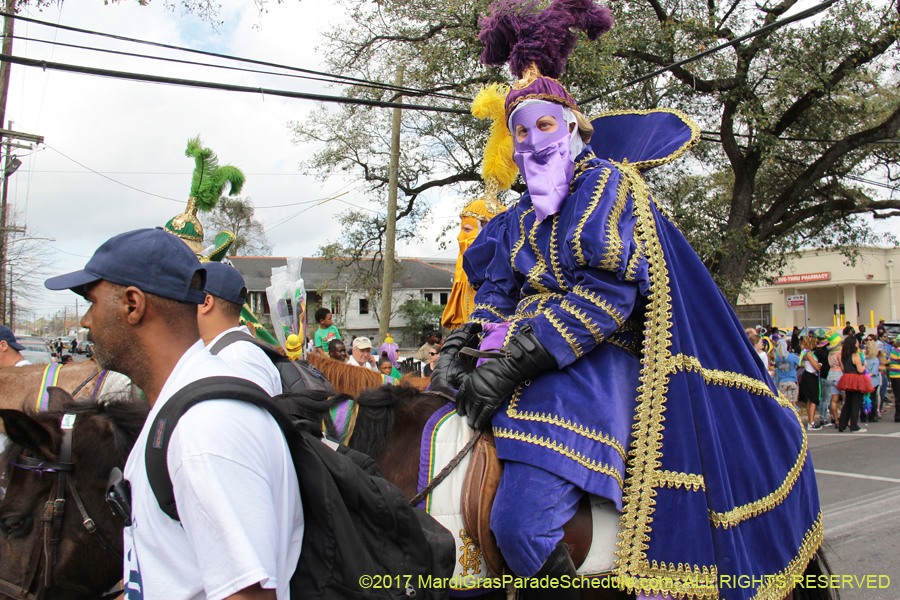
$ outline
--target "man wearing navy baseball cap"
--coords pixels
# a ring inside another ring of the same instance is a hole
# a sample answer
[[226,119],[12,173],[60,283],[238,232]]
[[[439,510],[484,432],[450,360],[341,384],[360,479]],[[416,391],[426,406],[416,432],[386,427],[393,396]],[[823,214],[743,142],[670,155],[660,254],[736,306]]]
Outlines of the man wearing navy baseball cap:
[[[20,354],[20,351],[25,350],[25,346],[19,344],[13,332],[8,327],[0,325],[0,366],[13,366],[18,367],[32,364]],[[1,449],[4,444],[0,444]]]
[[256,339],[247,327],[240,324],[240,314],[247,297],[247,289],[242,275],[233,266],[219,262],[211,262],[204,264],[207,271],[206,298],[199,306],[197,316],[201,338],[210,352],[224,360],[236,374],[257,384],[272,396],[282,393],[282,383],[280,375],[272,361],[258,345]]
[[51,290],[71,289],[93,303],[80,323],[89,330],[100,366],[126,374],[148,397],[152,409],[128,459],[123,473],[131,485],[132,524],[124,529],[124,576],[127,598],[171,600],[245,598],[275,600],[289,597],[289,582],[298,561],[303,534],[303,513],[296,474],[286,440],[271,414],[255,406],[234,400],[213,400],[200,403],[185,413],[170,436],[167,457],[180,522],[170,518],[160,509],[147,477],[145,454],[150,427],[163,405],[178,391],[193,382],[207,377],[236,375],[221,358],[209,354],[201,340],[196,308],[206,301],[207,270],[179,238],[158,228],[126,232],[107,241],[96,251],[83,270],[50,279],[44,284]]

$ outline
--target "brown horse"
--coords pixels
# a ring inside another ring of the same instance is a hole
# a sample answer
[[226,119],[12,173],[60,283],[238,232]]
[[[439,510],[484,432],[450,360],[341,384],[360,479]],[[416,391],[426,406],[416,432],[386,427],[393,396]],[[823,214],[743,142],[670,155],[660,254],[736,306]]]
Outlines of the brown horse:
[[[49,388],[49,412],[35,414],[29,402],[24,411],[1,409],[0,414],[11,442],[0,462],[4,469],[6,493],[0,508],[0,526],[5,534],[0,542],[0,595],[12,598],[35,598],[79,600],[99,597],[122,579],[122,523],[114,517],[104,500],[110,468],[123,466],[145,420],[149,408],[147,402],[135,402],[125,395],[121,401],[77,402],[61,388]],[[70,434],[71,459],[65,460],[65,437],[60,425],[63,414],[76,415]],[[85,514],[96,528],[92,534],[86,527]],[[54,519],[59,521],[59,530],[54,534]],[[71,480],[67,485],[65,476],[67,469]],[[53,501],[65,497],[64,505]]]
[[321,356],[315,353],[310,353],[307,359],[310,364],[321,371],[332,384],[337,392],[354,397],[358,396],[363,390],[381,386],[383,382],[381,374],[367,368],[346,364],[330,358]]
[[[368,368],[342,363],[336,360],[313,353],[306,357],[309,363],[321,371],[332,384],[336,392],[354,397],[358,396],[363,390],[379,387],[384,383],[381,374]],[[407,383],[421,390],[427,389],[431,378],[423,377],[417,377],[407,373],[401,379],[401,383]]]
[[[36,400],[38,392],[46,365],[29,365],[21,367],[0,367],[0,408],[19,408],[26,402]],[[94,360],[69,363],[59,368],[59,375],[57,386],[72,391],[90,376],[98,372],[99,368]],[[78,398],[86,398],[90,396],[94,387],[86,384],[78,393]]]

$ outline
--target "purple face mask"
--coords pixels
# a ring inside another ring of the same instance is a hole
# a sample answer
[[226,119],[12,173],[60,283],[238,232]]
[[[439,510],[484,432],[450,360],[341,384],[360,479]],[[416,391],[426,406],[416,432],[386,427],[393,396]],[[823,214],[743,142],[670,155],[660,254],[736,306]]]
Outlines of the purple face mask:
[[[570,182],[574,175],[574,163],[571,156],[569,130],[564,118],[562,106],[552,103],[542,103],[523,107],[513,114],[511,124],[515,146],[514,159],[527,185],[535,210],[536,220],[541,221],[545,218],[558,212],[560,206],[568,195]],[[548,133],[540,131],[537,126],[537,121],[543,116],[553,116],[558,123],[555,131]],[[527,131],[527,137],[523,142],[519,142],[515,133],[516,125],[522,125]]]

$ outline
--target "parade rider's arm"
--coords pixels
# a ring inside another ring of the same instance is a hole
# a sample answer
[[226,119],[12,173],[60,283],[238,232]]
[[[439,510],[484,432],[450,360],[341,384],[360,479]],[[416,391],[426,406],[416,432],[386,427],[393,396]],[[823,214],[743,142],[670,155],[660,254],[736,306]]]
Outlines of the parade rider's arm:
[[[574,283],[560,304],[550,306],[520,326],[505,347],[508,357],[491,360],[479,367],[463,383],[457,396],[457,413],[468,415],[470,425],[476,428],[484,427],[501,402],[522,382],[543,372],[571,364],[621,327],[634,308],[639,292],[639,282],[646,277],[647,264],[635,240],[631,201],[624,193],[617,196],[618,170],[597,170],[581,189],[567,200],[576,202],[575,219],[566,237],[576,261]],[[621,197],[620,207],[612,207]]]
[[463,256],[463,265],[471,285],[476,290],[474,310],[468,321],[483,323],[497,323],[509,321],[521,298],[521,282],[517,281],[510,259],[512,247],[509,232],[514,223],[516,211],[511,209],[496,216],[487,223]]
[[[464,254],[463,264],[471,285],[476,289],[474,312],[469,316],[469,322],[451,333],[443,345],[431,377],[431,389],[441,388],[459,389],[469,372],[457,358],[459,351],[464,347],[477,348],[479,343],[482,323],[498,323],[508,321],[515,311],[520,295],[520,288],[510,264],[510,242],[506,222],[515,211],[511,210],[496,216],[487,224]],[[466,414],[463,407],[461,414]]]
[[624,181],[619,171],[610,165],[596,169],[584,177],[589,178],[568,201],[575,200],[577,204],[572,222],[565,238],[574,261],[575,280],[562,301],[547,307],[530,321],[538,340],[555,358],[560,368],[567,366],[588,352],[622,326],[633,310],[642,285],[646,285],[647,262],[644,256],[644,248],[635,235],[636,218],[633,213],[633,203],[630,196],[625,195]]

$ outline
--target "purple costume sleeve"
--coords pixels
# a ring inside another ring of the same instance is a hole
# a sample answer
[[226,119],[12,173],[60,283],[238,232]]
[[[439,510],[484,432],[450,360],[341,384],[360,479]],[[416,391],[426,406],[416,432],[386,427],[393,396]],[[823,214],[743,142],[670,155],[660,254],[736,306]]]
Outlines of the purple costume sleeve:
[[486,224],[475,240],[465,253],[463,259],[464,268],[471,284],[477,291],[475,298],[475,309],[469,319],[469,322],[496,323],[508,321],[514,313],[521,297],[521,283],[517,280],[510,263],[511,245],[508,220],[514,216],[515,210],[508,210],[496,216]]

